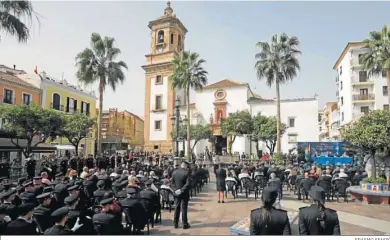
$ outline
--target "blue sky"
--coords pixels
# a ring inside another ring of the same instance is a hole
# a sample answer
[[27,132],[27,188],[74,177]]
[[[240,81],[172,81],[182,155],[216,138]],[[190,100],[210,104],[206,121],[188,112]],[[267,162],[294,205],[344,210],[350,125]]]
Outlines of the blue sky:
[[[172,8],[188,30],[185,47],[200,54],[207,62],[205,66],[209,73],[209,84],[227,78],[242,82],[248,82],[256,92],[265,97],[275,97],[275,90],[267,86],[264,81],[257,80],[254,68],[255,61],[254,56],[257,51],[255,44],[259,41],[268,41],[274,33],[285,32],[289,35],[295,35],[300,39],[302,55],[300,59],[302,69],[299,75],[293,82],[282,86],[282,98],[309,97],[318,94],[321,108],[325,102],[335,100],[335,74],[332,67],[348,41],[359,41],[365,39],[371,30],[379,30],[383,25],[388,24],[388,13],[390,2],[207,2],[180,2],[172,1]],[[95,32],[114,37],[122,53],[118,59],[125,61],[129,66],[126,83],[118,88],[115,94],[109,89],[105,92],[104,108],[115,107],[132,111],[142,116],[144,111],[144,72],[141,67],[145,62],[145,58],[150,46],[150,31],[147,26],[148,22],[162,15],[166,2],[59,2],[33,2],[36,11],[42,16],[40,28],[35,23],[31,40],[26,44],[18,44],[14,38],[5,35],[1,31],[0,54],[0,64],[13,65],[32,72],[37,64],[39,71],[45,70],[49,75],[60,78],[63,73],[68,82],[77,83],[74,56],[89,45],[90,33]]]

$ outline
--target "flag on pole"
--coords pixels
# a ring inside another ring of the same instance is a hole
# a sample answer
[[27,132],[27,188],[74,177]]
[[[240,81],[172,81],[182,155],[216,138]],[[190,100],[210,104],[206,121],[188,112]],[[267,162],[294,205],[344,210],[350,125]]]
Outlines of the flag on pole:
[[38,70],[36,65],[35,67],[34,72],[36,74],[38,74]]

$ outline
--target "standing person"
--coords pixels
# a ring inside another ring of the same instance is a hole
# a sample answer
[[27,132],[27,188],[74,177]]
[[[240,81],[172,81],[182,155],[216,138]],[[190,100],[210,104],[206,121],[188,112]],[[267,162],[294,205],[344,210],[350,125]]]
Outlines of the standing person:
[[250,235],[291,235],[291,231],[289,219],[286,211],[279,209],[277,209],[273,206],[277,198],[279,192],[275,188],[266,186],[263,191],[262,198],[263,207],[252,210],[250,216]]
[[324,189],[318,186],[312,186],[309,192],[310,197],[312,198],[313,204],[307,207],[299,208],[299,231],[300,235],[340,235],[340,228],[338,216],[337,212],[333,209],[325,208],[324,204],[326,195]]
[[33,212],[35,205],[31,203],[26,203],[18,207],[18,213],[19,217],[7,225],[4,235],[38,235],[38,233],[36,230],[37,226],[36,225],[32,220]]
[[224,203],[224,197],[226,189],[226,184],[225,180],[227,176],[226,171],[226,170],[222,168],[221,164],[219,164],[216,173],[216,187],[218,199],[218,203],[221,203],[221,195],[222,197],[222,203]]
[[188,223],[187,213],[188,209],[188,205],[190,188],[190,178],[188,168],[188,162],[185,161],[181,163],[181,167],[175,170],[172,175],[172,184],[175,191],[176,198],[175,199],[174,225],[175,228],[178,228],[179,216],[182,210],[182,217],[183,229],[187,229],[191,227]]
[[27,170],[28,178],[31,179],[35,176],[36,161],[35,160],[31,158],[27,158],[26,161],[27,159]]

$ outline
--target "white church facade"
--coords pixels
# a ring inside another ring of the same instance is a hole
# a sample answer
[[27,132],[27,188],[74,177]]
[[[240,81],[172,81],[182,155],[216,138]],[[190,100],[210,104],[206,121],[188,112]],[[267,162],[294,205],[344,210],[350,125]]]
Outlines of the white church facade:
[[[172,66],[171,62],[174,56],[184,49],[184,41],[187,30],[176,16],[168,3],[163,16],[149,23],[151,31],[151,52],[146,57],[146,64],[142,66],[145,71],[145,117],[144,132],[145,142],[144,151],[157,151],[165,153],[174,148],[171,136],[173,125],[172,117],[174,113],[175,98],[179,98],[184,105],[184,90],[173,90],[171,84]],[[225,118],[231,113],[247,109],[253,117],[259,113],[265,116],[276,116],[276,99],[265,99],[253,92],[248,84],[226,79],[206,86],[200,91],[196,92],[195,103],[190,105],[191,110],[190,123],[197,124],[210,125],[214,136],[214,143],[207,140],[199,141],[194,149],[195,154],[202,153],[207,145],[212,150],[227,144],[227,140],[221,134],[219,118]],[[296,146],[296,142],[307,141],[318,141],[319,132],[318,125],[318,101],[316,96],[310,98],[290,99],[281,100],[281,121],[289,126],[286,132],[281,138],[282,152],[286,153]],[[256,152],[255,143],[251,143],[247,137],[237,137],[232,146],[232,152]],[[186,118],[186,106],[181,106],[181,118]],[[259,142],[259,148],[264,152],[269,152],[264,143]]]

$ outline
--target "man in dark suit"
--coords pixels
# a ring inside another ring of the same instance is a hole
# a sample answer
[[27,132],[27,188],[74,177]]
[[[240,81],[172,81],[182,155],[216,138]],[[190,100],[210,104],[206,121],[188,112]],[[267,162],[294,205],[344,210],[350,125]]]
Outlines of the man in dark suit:
[[129,215],[131,221],[134,225],[135,229],[136,232],[140,232],[145,227],[147,220],[146,214],[146,210],[142,204],[141,200],[137,195],[137,190],[133,188],[127,188],[126,190],[127,194],[127,198],[124,199],[120,201],[120,205],[122,206],[124,212]]
[[172,175],[172,184],[175,191],[176,198],[175,199],[174,227],[178,229],[178,226],[180,211],[182,211],[182,217],[183,229],[187,229],[190,228],[187,217],[188,206],[190,187],[190,181],[189,172],[187,169],[189,163],[185,161],[181,163],[181,167],[175,170]]
[[6,229],[4,235],[38,235],[38,233],[36,230],[36,224],[32,221],[33,211],[35,205],[31,203],[26,203],[18,207],[18,213],[19,217],[15,220],[8,224]]

